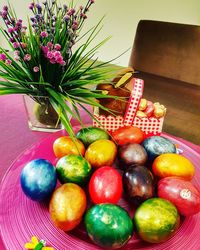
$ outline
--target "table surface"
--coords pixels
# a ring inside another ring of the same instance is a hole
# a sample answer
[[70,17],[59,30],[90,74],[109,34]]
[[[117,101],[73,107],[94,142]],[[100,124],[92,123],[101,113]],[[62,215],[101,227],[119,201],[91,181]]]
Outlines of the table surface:
[[[28,148],[33,144],[46,137],[50,135],[50,133],[44,132],[38,132],[32,131],[28,128],[27,119],[23,103],[22,95],[11,95],[9,96],[1,96],[0,99],[0,157],[0,181],[2,180],[3,176],[8,168],[18,155]],[[191,143],[180,138],[177,139],[189,146],[200,154],[200,146]],[[91,123],[91,119],[84,113],[82,114],[83,124]],[[2,241],[0,237],[0,250],[5,250]],[[79,125],[76,121],[72,119],[72,125]]]

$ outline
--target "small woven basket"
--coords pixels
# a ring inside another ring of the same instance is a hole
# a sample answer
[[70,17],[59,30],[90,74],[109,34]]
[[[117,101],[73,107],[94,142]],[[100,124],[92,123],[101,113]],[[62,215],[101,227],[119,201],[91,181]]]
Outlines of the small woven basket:
[[95,120],[93,120],[93,126],[100,127],[110,132],[112,132],[116,130],[120,127],[129,126],[134,126],[138,127],[145,133],[146,137],[148,137],[154,135],[161,135],[164,119],[164,117],[159,118],[153,117],[147,118],[149,117],[140,118],[136,116],[137,110],[138,112],[138,107],[143,94],[144,85],[144,81],[140,79],[134,78],[133,78],[131,83],[133,87],[127,106],[126,111],[124,117],[120,116],[115,117],[111,115],[107,116],[101,115],[99,115],[99,108],[95,107],[94,111],[94,115],[96,119],[100,122],[100,124]]

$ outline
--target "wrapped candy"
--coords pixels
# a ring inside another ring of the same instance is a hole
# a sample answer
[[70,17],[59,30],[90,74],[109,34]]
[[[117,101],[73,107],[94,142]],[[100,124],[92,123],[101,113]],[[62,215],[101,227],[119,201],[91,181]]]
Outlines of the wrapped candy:
[[138,110],[139,108],[139,111],[144,111],[147,107],[147,100],[143,98],[140,100],[139,106]]
[[144,113],[145,113],[147,117],[151,117],[154,111],[154,106],[153,102],[149,101],[147,101],[147,107],[144,111]]
[[154,116],[157,118],[163,117],[166,113],[166,109],[164,105],[162,105],[158,102],[154,103]]
[[150,101],[145,100],[147,99],[142,98],[140,101],[137,113],[136,114],[137,117],[142,118],[146,117],[150,117],[155,116],[153,117],[159,118],[164,117],[166,113],[166,109],[164,105],[162,105],[158,102],[154,103]]
[[142,111],[138,110],[136,114],[137,117],[142,118],[147,117],[147,115]]

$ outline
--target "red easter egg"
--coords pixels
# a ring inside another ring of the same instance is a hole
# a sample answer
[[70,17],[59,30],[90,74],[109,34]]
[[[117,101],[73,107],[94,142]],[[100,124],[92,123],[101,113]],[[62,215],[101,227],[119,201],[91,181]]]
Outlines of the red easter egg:
[[117,170],[113,168],[108,166],[104,166],[96,170],[93,174],[90,180],[89,185],[89,192],[91,199],[95,204],[104,203],[117,203],[118,201],[121,197],[123,189],[122,184],[122,178],[118,171]]
[[117,130],[112,133],[112,137],[115,142],[119,145],[124,145],[130,143],[141,143],[144,139],[144,133],[140,128],[133,126],[127,126],[119,128]]
[[190,182],[180,178],[176,177],[167,177],[162,179],[161,179],[158,184],[158,196],[167,200],[168,200],[174,204],[177,208],[180,214],[184,215],[185,216],[189,216],[197,213],[200,212],[200,193],[194,185]]

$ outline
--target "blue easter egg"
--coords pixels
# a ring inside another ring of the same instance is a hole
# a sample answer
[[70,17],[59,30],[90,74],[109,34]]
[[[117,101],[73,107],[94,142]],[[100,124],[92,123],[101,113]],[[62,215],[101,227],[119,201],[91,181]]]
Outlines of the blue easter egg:
[[20,180],[22,189],[26,196],[35,201],[40,201],[44,200],[50,196],[54,190],[56,186],[57,180],[56,170],[54,166],[48,161],[43,159],[35,159],[26,164],[21,173]]
[[147,153],[148,157],[148,163],[151,164],[154,160],[157,157],[162,154],[169,153],[176,153],[176,148],[174,144],[168,139],[161,136],[152,136],[150,137],[145,139],[142,143],[142,145],[145,149]]

